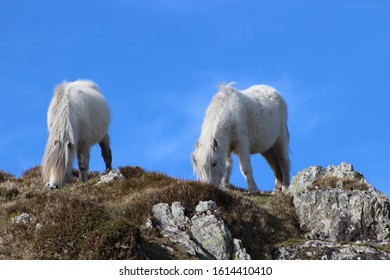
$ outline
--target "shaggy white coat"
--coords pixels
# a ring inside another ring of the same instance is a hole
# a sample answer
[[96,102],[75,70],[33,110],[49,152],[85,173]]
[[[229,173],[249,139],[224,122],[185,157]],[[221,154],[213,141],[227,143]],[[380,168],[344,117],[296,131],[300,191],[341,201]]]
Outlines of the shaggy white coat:
[[107,103],[94,82],[85,80],[79,80],[72,82],[64,82],[56,87],[47,114],[47,118],[49,135],[45,151],[42,162],[42,167],[43,178],[48,188],[55,188],[63,185],[65,178],[71,174],[72,167],[75,154],[77,153],[81,181],[86,181],[89,167],[90,147],[96,143],[100,144],[102,151],[102,155],[106,164],[106,169],[111,169],[111,151],[109,145],[109,137],[107,133],[110,121],[110,115]]
[[281,95],[272,87],[265,85],[256,85],[240,92],[229,85],[220,85],[219,91],[213,98],[207,109],[203,123],[200,136],[192,156],[194,172],[200,180],[222,187],[228,186],[232,167],[231,153],[233,152],[238,155],[240,162],[240,169],[247,182],[249,192],[255,192],[259,191],[253,178],[250,160],[250,155],[258,153],[264,156],[274,173],[276,181],[276,189],[280,190],[282,186],[288,187],[290,181],[289,136],[287,125],[287,106]]

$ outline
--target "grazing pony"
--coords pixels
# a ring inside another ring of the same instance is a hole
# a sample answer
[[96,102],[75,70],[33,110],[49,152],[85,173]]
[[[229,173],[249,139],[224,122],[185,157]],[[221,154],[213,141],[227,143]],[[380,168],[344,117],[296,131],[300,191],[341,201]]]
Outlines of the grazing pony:
[[107,133],[110,120],[110,115],[107,103],[94,82],[85,80],[78,80],[73,82],[64,82],[56,87],[48,110],[47,117],[49,135],[45,151],[42,162],[42,170],[44,182],[48,188],[56,188],[62,186],[64,182],[71,174],[75,154],[77,153],[80,180],[83,182],[87,181],[88,175],[90,152],[90,147],[98,142],[101,148],[102,154],[107,170],[112,169],[112,160],[109,137]]
[[274,172],[275,178],[275,188],[278,192],[284,187],[288,187],[290,180],[289,135],[287,124],[287,106],[280,94],[272,87],[264,85],[256,85],[240,92],[232,87],[231,84],[226,85],[222,84],[219,88],[219,92],[214,96],[207,110],[202,126],[201,134],[192,155],[192,159],[194,172],[201,181],[211,183],[223,188],[229,185],[229,179],[232,169],[231,152],[237,154],[239,158],[241,171],[247,182],[249,192],[259,192],[252,174],[250,159],[251,154],[259,153],[264,157]]

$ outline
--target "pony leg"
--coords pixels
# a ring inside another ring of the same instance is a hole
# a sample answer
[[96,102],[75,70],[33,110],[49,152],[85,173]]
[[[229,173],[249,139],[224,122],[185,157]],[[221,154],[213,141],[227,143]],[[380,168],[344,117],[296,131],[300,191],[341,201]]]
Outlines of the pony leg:
[[87,148],[83,147],[78,150],[78,162],[79,170],[80,172],[79,177],[82,182],[86,182],[88,179],[89,162],[90,156],[90,152],[89,148]]
[[232,160],[231,155],[228,155],[226,159],[226,171],[224,177],[222,179],[222,187],[226,188],[227,187],[229,186],[229,180],[232,170]]
[[278,160],[274,147],[272,147],[264,153],[262,155],[270,166],[274,173],[275,177],[275,189],[279,191],[280,190],[281,190],[283,183],[283,176]]
[[106,170],[111,170],[112,168],[112,155],[110,147],[110,139],[108,134],[106,134],[106,135],[103,139],[99,144],[101,149],[101,154],[104,160],[106,168]]
[[73,166],[74,152],[73,155],[71,159],[69,160],[66,168],[65,177],[65,181],[67,181],[71,179],[72,177],[72,170]]
[[290,161],[289,157],[288,140],[288,133],[286,137],[281,137],[276,144],[274,148],[275,153],[277,160],[282,176],[282,183],[279,189],[280,191],[283,187],[288,188],[290,184]]
[[250,193],[259,192],[259,191],[253,177],[253,173],[250,160],[250,155],[248,151],[244,151],[240,150],[238,151],[238,155],[240,162],[240,166],[241,172],[246,179],[248,186],[248,190]]
[[290,161],[288,152],[288,148],[284,146],[280,146],[280,148],[278,151],[277,155],[280,168],[282,173],[283,181],[282,185],[287,188],[290,184]]

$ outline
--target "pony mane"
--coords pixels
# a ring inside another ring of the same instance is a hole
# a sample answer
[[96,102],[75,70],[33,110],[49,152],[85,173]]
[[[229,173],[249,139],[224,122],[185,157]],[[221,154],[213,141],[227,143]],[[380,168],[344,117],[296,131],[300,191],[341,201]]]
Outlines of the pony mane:
[[225,130],[221,127],[227,124],[224,120],[230,120],[229,116],[232,109],[232,103],[237,96],[234,94],[239,92],[233,88],[234,82],[232,82],[227,84],[221,83],[218,86],[219,91],[212,99],[207,109],[202,125],[201,134],[199,138],[195,152],[196,159],[199,164],[194,164],[193,169],[202,181],[207,181],[210,177],[212,167],[213,143],[217,138],[219,145],[225,146],[225,142],[224,138],[221,138],[220,132]]
[[55,87],[53,100],[51,105],[50,105],[48,114],[51,120],[51,127],[49,127],[50,134],[54,133],[58,137],[59,138],[55,140],[65,139],[73,142],[74,138],[74,133],[71,124],[68,95],[66,93],[67,87],[65,82]]
[[[50,171],[54,166],[56,170],[63,170],[60,168],[56,168],[66,165],[72,159],[68,158],[68,153],[64,153],[68,142],[74,143],[74,132],[71,123],[69,108],[69,100],[66,92],[67,88],[65,81],[64,83],[60,84],[55,88],[53,97],[48,110],[48,123],[49,135],[42,163],[43,167],[42,171],[44,180],[48,180],[50,177]],[[57,174],[62,179],[66,174]]]
[[220,124],[219,120],[224,119],[232,107],[231,102],[235,97],[234,93],[239,93],[239,91],[232,87],[236,82],[231,82],[227,84],[221,83],[218,86],[219,91],[212,99],[207,109],[202,126],[201,140],[211,141],[215,136],[215,134],[218,129]]
[[231,93],[235,91],[237,91],[237,90],[233,88],[233,84],[234,85],[237,83],[235,82],[229,82],[228,84],[222,83],[218,84],[218,88],[220,93],[227,93],[227,94]]

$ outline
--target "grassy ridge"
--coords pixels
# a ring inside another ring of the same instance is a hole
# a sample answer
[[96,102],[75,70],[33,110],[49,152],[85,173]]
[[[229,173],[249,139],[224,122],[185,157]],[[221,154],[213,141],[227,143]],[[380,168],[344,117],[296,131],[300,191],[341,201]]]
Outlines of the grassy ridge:
[[[44,188],[40,176],[40,166],[25,171],[19,179],[10,174],[0,171],[0,259],[144,259],[146,254],[149,258],[166,259],[188,259],[193,257],[177,250],[167,250],[167,247],[178,249],[168,240],[160,236],[157,230],[145,227],[145,222],[151,218],[151,210],[153,205],[160,202],[171,203],[178,200],[187,210],[186,216],[193,216],[193,210],[200,200],[214,200],[222,217],[235,238],[241,239],[252,259],[270,259],[274,249],[278,244],[301,238],[299,227],[291,199],[283,195],[273,195],[269,194],[251,195],[239,190],[221,190],[211,185],[193,181],[179,180],[157,172],[147,172],[139,167],[123,167],[119,169],[126,179],[103,184],[96,184],[99,179],[98,173],[91,173],[89,182],[80,185],[76,178],[59,190],[48,190]],[[23,213],[28,213],[29,217],[27,221],[16,223],[12,220]]]

